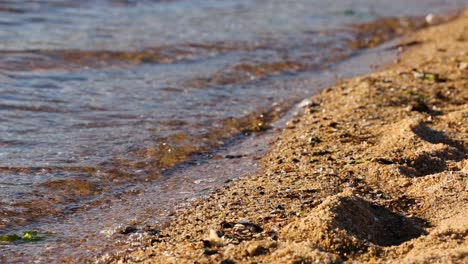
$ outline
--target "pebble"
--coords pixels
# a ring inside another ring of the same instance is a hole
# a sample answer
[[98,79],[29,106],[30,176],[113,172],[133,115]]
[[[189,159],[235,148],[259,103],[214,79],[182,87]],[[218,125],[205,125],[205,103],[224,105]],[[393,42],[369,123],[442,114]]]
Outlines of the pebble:
[[298,105],[299,108],[303,108],[308,107],[312,105],[312,101],[309,99],[305,99],[301,101]]
[[203,254],[208,255],[213,255],[217,253],[217,250],[212,249],[208,248],[205,248],[203,252]]
[[211,244],[209,245],[219,246],[223,245],[223,241],[222,240],[219,236],[217,231],[212,229],[209,230],[209,235],[206,240]]
[[235,224],[233,228],[233,231],[236,232],[241,232],[245,230],[246,228],[246,226],[242,224]]
[[137,228],[132,226],[126,226],[126,227],[118,231],[121,234],[128,234],[133,233],[137,231]]
[[251,221],[247,219],[243,218],[241,218],[240,220],[239,218],[238,224],[246,225],[247,224],[251,224]]
[[432,24],[434,22],[434,18],[435,18],[434,14],[430,13],[431,14],[426,15],[425,19],[428,24]]

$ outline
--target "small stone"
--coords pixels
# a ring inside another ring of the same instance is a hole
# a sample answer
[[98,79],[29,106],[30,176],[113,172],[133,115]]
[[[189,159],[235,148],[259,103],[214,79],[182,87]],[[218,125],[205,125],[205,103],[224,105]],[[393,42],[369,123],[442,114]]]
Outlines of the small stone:
[[120,230],[119,233],[122,234],[128,234],[133,233],[137,231],[137,228],[133,226],[126,226],[126,227]]
[[240,220],[239,218],[238,224],[246,225],[247,224],[251,224],[251,221],[247,219],[243,218],[241,218]]
[[223,241],[222,240],[219,236],[217,231],[212,229],[210,229],[209,234],[205,241],[206,241],[206,244],[209,244],[211,246],[219,246],[223,245]]
[[304,108],[308,107],[312,105],[312,101],[309,99],[305,99],[299,103],[298,106],[300,108]]
[[233,228],[233,231],[236,232],[240,232],[246,229],[246,226],[242,224],[235,224]]
[[294,122],[290,121],[289,120],[286,124],[286,129],[292,129],[296,128],[296,125],[295,127]]
[[383,157],[380,157],[373,159],[378,163],[386,165],[393,164],[394,162],[394,161],[388,158]]
[[434,22],[435,16],[431,13],[427,15],[426,14],[425,20],[427,24],[432,24]]
[[213,255],[217,253],[217,250],[208,248],[205,248],[203,252],[203,254],[208,255]]

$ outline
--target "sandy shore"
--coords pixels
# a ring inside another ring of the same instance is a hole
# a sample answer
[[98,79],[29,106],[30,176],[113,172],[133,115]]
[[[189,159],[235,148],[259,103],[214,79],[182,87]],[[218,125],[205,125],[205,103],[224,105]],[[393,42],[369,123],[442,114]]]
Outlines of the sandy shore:
[[125,255],[115,262],[184,263],[331,263],[339,262],[398,263],[468,263],[468,165],[466,149],[468,138],[468,11],[452,22],[422,30],[406,38],[398,48],[403,49],[399,61],[380,72],[340,82],[304,103],[304,115],[291,121],[276,143],[263,159],[264,169],[258,176],[233,181],[207,198],[197,201],[189,208],[176,214],[170,226],[152,236],[145,249]]

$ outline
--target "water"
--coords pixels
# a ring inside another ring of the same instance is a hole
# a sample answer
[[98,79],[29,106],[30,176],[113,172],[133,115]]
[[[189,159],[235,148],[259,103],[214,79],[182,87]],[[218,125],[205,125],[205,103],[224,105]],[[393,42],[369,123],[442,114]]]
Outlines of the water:
[[461,0],[352,1],[216,0],[175,0],[29,1],[0,1],[0,234],[20,233],[26,229],[50,233],[44,241],[32,243],[1,243],[1,260],[11,262],[81,259],[92,258],[117,247],[114,243],[126,244],[136,242],[127,236],[105,235],[120,224],[157,225],[167,219],[167,211],[218,186],[227,179],[254,172],[258,166],[256,159],[274,136],[269,128],[297,102],[336,79],[336,71],[350,75],[367,71],[371,62],[379,62],[380,51],[362,49],[375,46],[407,30],[424,26],[424,19],[383,19],[390,17],[416,17],[453,10],[467,3]]

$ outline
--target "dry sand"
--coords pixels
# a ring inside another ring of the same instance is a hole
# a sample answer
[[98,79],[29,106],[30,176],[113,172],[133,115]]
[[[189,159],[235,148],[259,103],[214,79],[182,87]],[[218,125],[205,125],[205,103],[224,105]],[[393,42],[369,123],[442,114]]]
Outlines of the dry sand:
[[387,263],[468,263],[468,164],[466,151],[468,135],[468,11],[459,18],[446,24],[425,29],[406,38],[399,49],[404,49],[398,62],[377,73],[340,82],[310,99],[301,117],[291,120],[276,143],[263,159],[264,170],[255,177],[234,180],[207,198],[196,201],[191,207],[176,214],[172,223],[160,233],[155,232],[145,249],[122,256],[117,262],[178,263],[317,263],[354,262]]

